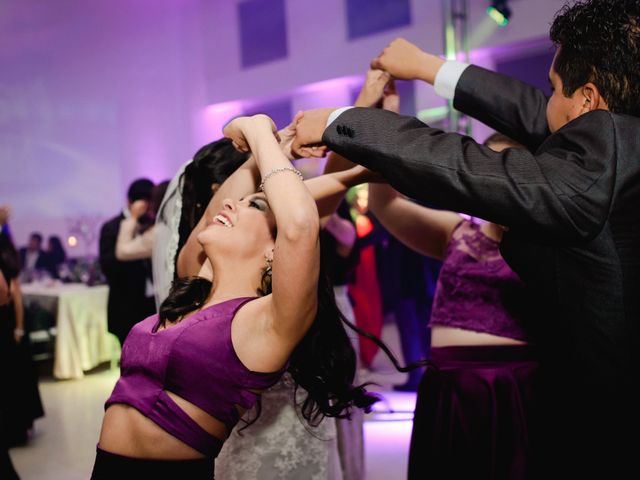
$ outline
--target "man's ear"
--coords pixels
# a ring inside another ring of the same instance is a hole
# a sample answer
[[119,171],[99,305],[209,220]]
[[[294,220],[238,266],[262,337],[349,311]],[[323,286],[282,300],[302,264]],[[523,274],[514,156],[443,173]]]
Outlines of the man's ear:
[[581,87],[581,93],[583,97],[583,104],[582,106],[584,111],[592,111],[597,109],[610,110],[606,102],[602,96],[597,86],[593,82],[589,82]]

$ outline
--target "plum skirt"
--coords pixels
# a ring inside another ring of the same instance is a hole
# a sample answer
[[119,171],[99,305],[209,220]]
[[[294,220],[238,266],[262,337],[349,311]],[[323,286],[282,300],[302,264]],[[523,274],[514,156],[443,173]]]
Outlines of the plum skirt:
[[527,346],[442,347],[431,349],[431,362],[422,379],[418,392],[410,450],[408,479],[456,479],[460,478],[521,480],[532,478],[538,409],[537,390],[539,367],[534,348]]

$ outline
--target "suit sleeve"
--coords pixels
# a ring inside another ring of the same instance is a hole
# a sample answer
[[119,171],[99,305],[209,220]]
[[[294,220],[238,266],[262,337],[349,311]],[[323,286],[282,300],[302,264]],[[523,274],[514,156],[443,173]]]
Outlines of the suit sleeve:
[[416,119],[377,109],[354,108],[343,113],[324,131],[323,142],[340,155],[380,173],[400,192],[451,210],[465,213],[501,224],[541,241],[577,242],[592,238],[600,232],[607,218],[613,190],[615,163],[615,133],[610,113],[602,111],[586,114],[566,126],[548,139],[536,156],[525,149],[508,149],[502,152],[495,152],[468,137],[431,128]]
[[530,150],[535,151],[550,134],[546,117],[547,98],[542,91],[518,80],[470,64],[462,74],[456,86],[454,101],[454,107],[464,113],[488,125],[492,128],[520,142]]

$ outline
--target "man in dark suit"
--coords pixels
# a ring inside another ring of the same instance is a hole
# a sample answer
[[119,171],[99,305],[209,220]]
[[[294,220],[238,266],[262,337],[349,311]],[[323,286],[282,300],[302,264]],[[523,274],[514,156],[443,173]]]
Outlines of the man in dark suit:
[[43,270],[47,268],[48,264],[46,254],[42,249],[43,235],[37,232],[33,232],[30,236],[27,246],[20,249],[20,253],[21,265],[23,269],[29,272],[35,270]]
[[137,179],[130,185],[127,196],[128,204],[122,213],[103,224],[100,233],[100,264],[109,286],[108,309],[108,319],[109,331],[116,335],[122,345],[132,326],[155,312],[155,305],[151,280],[151,268],[149,260],[122,261],[117,260],[115,253],[117,239],[120,227],[120,222],[131,214],[129,210],[134,202],[149,202],[154,183],[147,179]]
[[383,175],[399,191],[444,207],[480,217],[508,227],[500,249],[504,257],[530,288],[534,297],[529,318],[542,359],[541,438],[536,438],[543,463],[534,478],[636,478],[638,466],[631,463],[638,430],[638,343],[637,324],[640,319],[640,108],[640,0],[592,0],[564,8],[552,23],[551,36],[558,49],[549,75],[555,93],[548,99],[535,88],[477,67],[446,63],[401,39],[394,42],[371,64],[397,78],[424,80],[437,85],[441,73],[455,79],[452,86],[439,86],[442,92],[450,91],[455,107],[527,146],[495,153],[466,137],[433,129],[418,120],[375,109],[323,110],[304,112],[294,149],[300,154],[308,153],[308,146],[321,141],[336,152]]

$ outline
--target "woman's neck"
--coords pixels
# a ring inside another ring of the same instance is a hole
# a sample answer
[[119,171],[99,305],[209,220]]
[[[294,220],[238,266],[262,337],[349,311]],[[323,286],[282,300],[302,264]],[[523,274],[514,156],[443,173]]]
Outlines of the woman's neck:
[[235,268],[219,268],[214,268],[212,272],[213,279],[213,283],[211,291],[206,300],[205,305],[210,305],[222,302],[230,299],[244,297],[252,297],[257,295],[257,287],[261,284],[260,271],[256,268],[249,268],[246,264],[241,267]]

